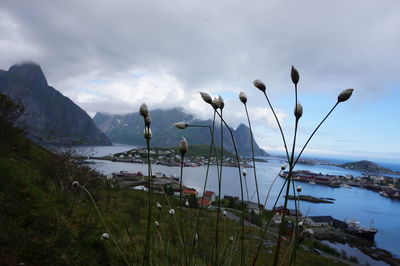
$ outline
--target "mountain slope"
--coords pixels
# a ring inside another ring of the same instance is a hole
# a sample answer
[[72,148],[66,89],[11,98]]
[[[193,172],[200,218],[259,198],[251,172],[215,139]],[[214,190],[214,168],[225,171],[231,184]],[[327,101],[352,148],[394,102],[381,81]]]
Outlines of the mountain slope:
[[[152,122],[151,128],[153,133],[152,142],[152,146],[163,147],[170,147],[177,146],[182,136],[187,138],[189,145],[195,145],[200,144],[209,145],[211,140],[210,133],[208,128],[194,128],[190,127],[184,130],[180,130],[171,124],[180,121],[184,121],[190,124],[205,125],[212,125],[212,120],[200,120],[195,118],[191,115],[184,112],[180,109],[174,108],[175,109],[164,110],[156,109],[151,112]],[[99,129],[103,131],[112,142],[143,146],[145,144],[143,136],[143,118],[136,113],[132,113],[123,115],[113,115],[101,113],[97,113],[93,119]],[[242,124],[235,130],[233,130],[239,154],[243,156],[247,156],[251,154],[251,149],[249,128]],[[233,152],[233,143],[228,130],[225,126],[223,131],[224,139],[224,148],[229,151]],[[254,142],[255,155],[267,156],[268,154]],[[220,127],[216,127],[215,140],[218,146],[220,143]]]
[[40,66],[34,63],[24,63],[11,66],[8,71],[0,70],[0,92],[10,97],[15,101],[20,103],[25,107],[25,111],[18,121],[16,125],[26,128],[28,137],[37,142],[44,143],[74,143],[92,145],[110,145],[111,143],[107,138],[96,126],[87,113],[69,99],[53,88],[49,86]]

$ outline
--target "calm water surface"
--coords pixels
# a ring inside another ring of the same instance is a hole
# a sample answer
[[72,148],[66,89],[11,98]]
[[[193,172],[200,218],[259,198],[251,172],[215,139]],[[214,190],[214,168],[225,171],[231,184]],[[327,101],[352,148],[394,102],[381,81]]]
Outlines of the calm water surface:
[[[335,204],[315,204],[302,201],[300,207],[301,212],[309,216],[320,215],[329,215],[340,220],[348,218],[353,218],[360,221],[362,225],[368,226],[372,223],[378,230],[375,240],[378,247],[389,250],[398,257],[400,256],[400,202],[383,197],[374,192],[358,188],[334,188],[299,182],[295,185],[302,185],[302,194],[318,197],[327,197],[336,199]],[[280,158],[269,158],[267,163],[257,162],[257,176],[260,193],[260,201],[264,204],[268,189],[277,175],[283,162]],[[222,195],[241,196],[238,168],[223,167]],[[144,164],[139,164],[103,161],[96,161],[95,168],[106,175],[123,170],[133,172],[139,171],[146,172],[148,167]],[[184,168],[183,182],[185,186],[192,187],[201,193],[203,189],[206,166],[193,168],[189,167]],[[349,170],[331,166],[314,166],[298,164],[295,170],[308,170],[324,174],[349,175],[359,176],[362,172]],[[91,153],[101,156],[131,149],[135,146],[118,145],[102,147],[93,147]],[[267,208],[272,208],[275,200],[284,181],[279,176],[270,192]],[[180,176],[179,167],[170,167],[159,165],[152,165],[153,173],[160,172],[170,175]],[[218,191],[216,167],[211,165],[207,190]],[[247,183],[250,197],[255,194],[255,187],[253,169],[247,169]],[[280,197],[278,206],[283,204],[284,198]],[[289,207],[294,208],[293,202],[289,200]],[[246,191],[243,198],[247,199]],[[256,195],[252,201],[257,201]]]

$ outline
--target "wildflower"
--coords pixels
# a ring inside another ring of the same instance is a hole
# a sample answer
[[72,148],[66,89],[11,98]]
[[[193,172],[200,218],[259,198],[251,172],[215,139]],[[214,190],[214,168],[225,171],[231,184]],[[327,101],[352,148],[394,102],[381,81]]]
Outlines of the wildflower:
[[303,113],[303,109],[301,104],[299,103],[298,103],[295,108],[294,113],[295,116],[297,120],[300,119]]
[[79,186],[79,182],[77,181],[73,181],[72,183],[72,187],[77,188]]
[[263,92],[267,91],[266,90],[266,85],[260,80],[255,80],[253,83],[254,86]]
[[107,233],[103,233],[101,236],[101,240],[108,240],[109,238],[109,234]]
[[186,138],[182,137],[182,138],[179,145],[180,149],[180,153],[183,155],[185,154],[188,148],[188,144]]
[[149,127],[145,127],[144,132],[144,138],[147,139],[151,139],[152,137],[152,132],[150,128]]
[[227,216],[227,212],[224,210],[222,214],[224,215],[222,216]]
[[291,72],[291,77],[292,81],[296,86],[299,81],[299,74],[296,68],[292,65]]
[[233,236],[229,236],[229,241],[232,242],[234,241],[234,237]]
[[304,222],[302,221],[301,220],[298,224],[299,227],[303,227],[304,226]]
[[211,104],[214,109],[217,110],[219,107],[220,109],[220,103],[218,98],[214,98],[212,101],[212,104]]
[[194,238],[195,241],[198,241],[199,239],[198,233],[196,231]]
[[244,92],[240,92],[239,94],[239,98],[242,103],[245,104],[247,103],[247,97],[245,93]]
[[286,169],[288,165],[287,163],[286,163],[282,165],[281,168],[282,171]]
[[156,206],[160,211],[162,207],[162,205],[158,202],[156,202]]
[[158,221],[155,221],[155,226],[158,228],[160,226]]
[[302,187],[301,186],[297,186],[296,190],[299,194],[302,190]]
[[351,96],[353,92],[354,89],[350,88],[348,89],[346,89],[341,92],[338,97],[338,103],[341,102],[347,101]]
[[212,104],[212,99],[210,95],[208,93],[204,92],[199,92],[202,98],[206,103],[211,104]]
[[223,98],[219,95],[218,98],[219,104],[219,108],[222,110],[224,107],[225,106]]
[[149,115],[149,111],[147,105],[144,103],[140,106],[139,111],[140,115],[144,117],[145,118]]
[[186,129],[189,125],[185,122],[179,122],[172,124],[174,125],[179,129]]
[[190,206],[188,200],[185,201],[185,206],[188,207]]
[[151,123],[151,117],[148,115],[149,116],[145,117],[145,125],[146,127],[150,127]]
[[172,217],[175,213],[174,209],[170,209],[169,212],[169,213]]
[[247,173],[246,169],[243,169],[242,173],[245,178],[247,174]]

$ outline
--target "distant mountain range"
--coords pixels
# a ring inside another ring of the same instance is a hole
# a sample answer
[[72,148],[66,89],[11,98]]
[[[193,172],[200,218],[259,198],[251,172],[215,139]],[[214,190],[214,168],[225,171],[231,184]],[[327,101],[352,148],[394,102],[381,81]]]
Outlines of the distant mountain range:
[[96,126],[88,114],[68,98],[63,95],[48,84],[40,66],[34,63],[24,63],[11,66],[8,71],[0,70],[0,92],[10,97],[12,100],[22,104],[25,108],[25,113],[17,120],[17,125],[26,129],[27,136],[36,142],[46,144],[60,144],[103,145],[110,145],[111,143],[108,139]]
[[[182,136],[187,138],[189,145],[198,145],[202,144],[209,145],[211,140],[210,134],[208,128],[200,128],[190,127],[184,130],[177,129],[172,123],[183,121],[190,124],[207,125],[212,125],[212,120],[200,120],[180,109],[175,108],[167,110],[156,109],[151,111],[152,125],[151,125],[153,136],[150,144],[155,147],[172,147],[177,146]],[[115,143],[128,144],[142,146],[146,145],[143,135],[143,118],[137,113],[132,113],[121,115],[114,115],[102,113],[97,113],[93,119],[100,130],[103,131],[110,140]],[[238,151],[241,156],[246,156],[251,155],[251,141],[249,129],[246,125],[240,124],[237,129],[233,129]],[[224,148],[229,151],[234,152],[233,144],[228,129],[224,127]],[[267,156],[269,155],[254,142],[255,154],[259,156]],[[216,145],[220,145],[220,127],[217,127],[215,134]]]

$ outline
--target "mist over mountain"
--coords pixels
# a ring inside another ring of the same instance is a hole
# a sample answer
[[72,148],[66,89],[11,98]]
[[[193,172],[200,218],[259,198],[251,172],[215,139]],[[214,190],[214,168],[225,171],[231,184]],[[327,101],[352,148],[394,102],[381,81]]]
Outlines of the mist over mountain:
[[77,105],[48,84],[44,74],[41,68],[38,64],[31,62],[12,65],[8,71],[0,70],[0,92],[8,96],[14,101],[20,103],[24,106],[25,111],[17,122],[17,126],[25,128],[28,137],[37,142],[47,144],[71,143],[85,145],[110,145],[111,143],[107,138],[96,126],[88,114]]
[[[193,115],[185,113],[182,109],[174,108],[167,110],[156,109],[151,111],[152,122],[151,127],[153,135],[151,145],[157,147],[170,147],[177,146],[181,138],[184,137],[188,140],[189,145],[204,144],[209,145],[211,140],[209,128],[190,127],[184,130],[178,129],[171,124],[179,121],[183,121],[190,124],[205,125],[212,126],[212,120],[202,120],[196,119]],[[115,115],[97,112],[93,119],[100,130],[104,132],[109,139],[114,143],[128,144],[141,146],[145,146],[145,140],[143,136],[143,128],[144,130],[143,118],[137,113],[132,113],[120,115]],[[246,125],[242,124],[237,127],[239,128],[233,130],[239,154],[243,156],[251,155],[251,141],[249,129]],[[228,130],[225,126],[223,130],[224,144],[224,148],[229,151],[234,151],[233,144]],[[261,156],[266,156],[269,154],[262,150],[254,141],[255,154]],[[215,140],[217,145],[220,145],[220,127],[218,126],[215,132]]]

